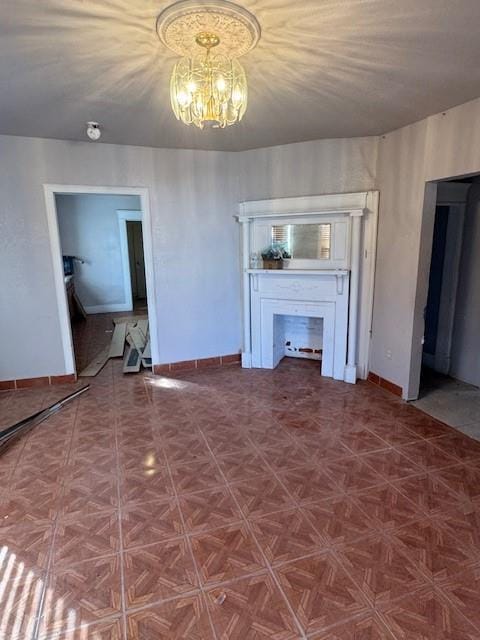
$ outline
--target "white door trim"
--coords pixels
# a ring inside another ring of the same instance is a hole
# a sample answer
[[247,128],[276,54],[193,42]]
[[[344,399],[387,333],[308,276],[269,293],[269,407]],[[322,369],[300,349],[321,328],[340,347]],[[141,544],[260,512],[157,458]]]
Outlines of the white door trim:
[[131,282],[131,276],[128,245],[127,225],[127,221],[138,221],[142,222],[142,211],[134,210],[117,210],[117,214],[120,236],[120,243],[123,272],[124,294],[125,305],[127,310],[133,310],[133,304]]
[[72,194],[125,195],[136,195],[140,197],[142,218],[142,230],[143,236],[148,315],[149,317],[152,363],[159,363],[159,350],[155,301],[155,285],[154,278],[152,228],[149,192],[147,188],[131,187],[106,187],[77,185],[43,184],[49,235],[56,294],[65,368],[65,374],[76,374],[71,327],[65,286],[62,255],[57,216],[55,196],[59,194],[66,195]]

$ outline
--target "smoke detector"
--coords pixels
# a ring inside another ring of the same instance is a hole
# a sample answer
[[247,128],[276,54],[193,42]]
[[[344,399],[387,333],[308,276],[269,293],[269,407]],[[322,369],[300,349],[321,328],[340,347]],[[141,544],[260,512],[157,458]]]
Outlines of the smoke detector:
[[97,141],[101,138],[101,133],[100,126],[98,122],[90,121],[86,123],[87,127],[86,132],[89,139],[93,141]]

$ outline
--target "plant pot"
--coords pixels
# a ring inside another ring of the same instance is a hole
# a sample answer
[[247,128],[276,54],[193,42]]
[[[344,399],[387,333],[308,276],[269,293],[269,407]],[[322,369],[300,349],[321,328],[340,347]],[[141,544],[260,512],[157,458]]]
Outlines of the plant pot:
[[281,259],[263,259],[263,268],[269,270],[278,270],[283,268],[283,260]]

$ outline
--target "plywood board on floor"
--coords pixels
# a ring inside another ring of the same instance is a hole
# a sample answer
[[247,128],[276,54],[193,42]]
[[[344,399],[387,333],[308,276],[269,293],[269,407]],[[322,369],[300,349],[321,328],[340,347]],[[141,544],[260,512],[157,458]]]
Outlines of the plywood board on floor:
[[131,338],[136,349],[142,354],[145,347],[145,336],[138,327],[130,327],[128,330],[129,335]]
[[137,324],[137,328],[141,331],[145,338],[146,340],[148,333],[148,319],[140,319]]
[[113,320],[114,324],[129,323],[137,324],[139,321],[146,320],[148,321],[148,316],[140,315],[137,316],[131,315],[132,316],[114,317]]
[[127,323],[121,323],[115,325],[109,352],[109,358],[123,357],[124,353],[125,342],[127,327]]
[[105,365],[109,358],[110,345],[105,346],[93,359],[79,374],[80,377],[92,377],[97,375]]
[[142,354],[143,358],[146,359],[148,358],[151,359],[151,347],[150,338],[148,338],[148,339]]
[[129,346],[126,352],[124,357],[123,368],[123,372],[126,373],[138,372],[140,370],[141,362],[142,357],[140,352],[133,346]]

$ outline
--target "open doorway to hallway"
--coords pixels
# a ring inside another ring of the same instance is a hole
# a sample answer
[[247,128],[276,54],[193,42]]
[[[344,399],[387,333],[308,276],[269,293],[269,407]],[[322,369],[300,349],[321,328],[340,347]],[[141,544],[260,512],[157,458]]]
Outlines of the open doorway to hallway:
[[472,436],[480,438],[480,220],[480,176],[472,176],[464,179],[448,181],[438,184],[430,266],[428,296],[425,311],[425,327],[421,378],[419,398],[414,404],[426,412]]
[[[144,341],[143,348],[149,343],[148,318],[147,280],[144,251],[142,202],[139,195],[122,193],[54,193],[54,205],[62,263],[75,368],[78,375],[91,376],[105,364],[110,357],[126,357],[136,345],[132,343],[130,331],[133,325],[139,325],[135,340]],[[151,366],[150,344],[148,358],[138,357],[134,364]],[[119,323],[125,327],[122,338],[118,329]],[[112,347],[116,338],[120,341],[113,351]]]
[[146,309],[146,290],[145,269],[142,230],[142,221],[127,220],[127,230],[128,249],[130,269],[130,277],[133,301],[133,305],[137,307],[142,304]]

